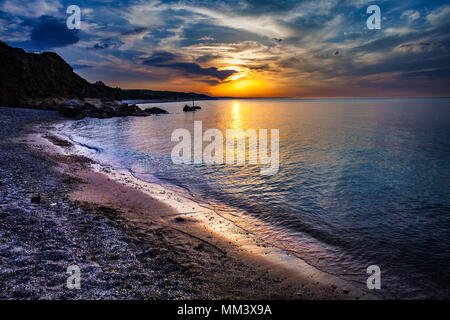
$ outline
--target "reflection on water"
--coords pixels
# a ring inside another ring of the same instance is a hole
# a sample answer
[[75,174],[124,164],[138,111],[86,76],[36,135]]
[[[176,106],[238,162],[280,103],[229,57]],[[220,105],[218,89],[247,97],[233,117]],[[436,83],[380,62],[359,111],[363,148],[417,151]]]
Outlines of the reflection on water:
[[238,101],[234,101],[233,104],[231,115],[231,127],[229,128],[238,129],[242,129],[241,119],[240,108],[240,104]]
[[[182,103],[173,103],[161,105],[172,115],[144,118],[131,118],[100,120],[94,118],[75,122],[65,130],[78,142],[102,148],[98,157],[119,167],[132,170],[143,179],[149,179],[153,176],[184,188],[198,201],[202,201],[222,214],[226,214],[252,232],[259,233],[264,240],[293,251],[306,261],[321,269],[365,283],[367,265],[375,264],[381,267],[383,293],[388,296],[408,298],[417,297],[450,297],[447,285],[450,281],[450,209],[450,101],[445,99],[350,99],[346,100],[237,100],[205,101],[200,104],[203,110],[193,113],[181,113]],[[171,133],[178,128],[187,128],[193,133],[194,120],[202,120],[204,129],[217,128],[225,134],[225,129],[280,129],[280,170],[275,176],[260,176],[260,166],[194,165],[173,165],[170,158],[171,149],[176,144],[170,141]],[[265,223],[246,223],[245,216],[252,216]]]

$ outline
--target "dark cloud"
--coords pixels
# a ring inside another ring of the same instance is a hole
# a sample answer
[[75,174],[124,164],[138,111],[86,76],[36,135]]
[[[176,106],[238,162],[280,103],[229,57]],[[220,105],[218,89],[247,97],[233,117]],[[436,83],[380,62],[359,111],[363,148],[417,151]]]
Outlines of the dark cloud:
[[263,64],[265,65],[247,65],[246,67],[252,70],[269,70],[271,69],[269,65],[267,64]]
[[144,64],[149,65],[159,66],[162,65],[175,61],[179,56],[169,52],[165,51],[159,51],[154,53],[148,58],[144,61]]
[[399,50],[408,51],[419,52],[437,50],[441,49],[445,49],[444,45],[438,42],[426,41],[418,41],[420,42],[408,43],[402,44],[398,46]]
[[412,37],[410,36],[406,37],[402,36],[396,36],[398,35],[394,36],[389,36],[380,38],[366,43],[353,49],[353,51],[362,52],[375,52],[384,51],[388,49],[391,49],[399,45],[405,41],[406,39]]
[[127,36],[140,35],[147,32],[149,29],[145,27],[139,27],[141,28],[137,28],[130,30],[124,31],[121,33],[123,36]]
[[410,52],[406,54],[398,54],[392,57],[387,58],[374,65],[363,66],[354,71],[358,75],[367,75],[398,72],[410,73],[425,69],[444,69],[450,67],[450,59],[449,55],[434,55],[430,52],[425,51],[418,53]]
[[119,40],[109,39],[105,39],[95,44],[92,48],[98,50],[111,49],[120,47],[123,43],[123,42]]
[[207,84],[213,86],[220,84],[220,81],[212,79],[213,80],[198,80],[198,82],[206,83]]
[[283,59],[281,60],[277,63],[280,67],[285,68],[291,68],[295,67],[299,65],[300,61],[297,57],[288,57],[290,58]]
[[292,36],[290,39],[286,39],[286,41],[290,42],[294,42],[300,43],[305,40],[309,42],[316,37],[324,37],[320,34],[323,30],[329,23],[332,17],[328,16],[319,16],[315,15],[305,17],[303,16],[295,18],[288,22],[280,22],[280,24],[294,32],[296,36]]
[[402,74],[402,77],[409,79],[413,78],[418,79],[426,79],[430,80],[431,79],[435,79],[440,78],[438,79],[446,78],[450,78],[450,67],[443,69],[439,69],[425,70],[406,73]]
[[196,62],[201,63],[205,63],[210,61],[222,57],[218,55],[208,54],[204,54],[206,55],[199,56],[196,60]]
[[236,72],[233,70],[219,70],[215,67],[203,68],[197,63],[183,62],[178,61],[179,58],[180,57],[172,53],[163,51],[155,52],[155,53],[145,60],[144,59],[143,64],[150,66],[167,68],[174,69],[180,71],[185,74],[191,75],[202,76],[207,76],[221,80],[224,80]]
[[78,30],[69,30],[66,25],[65,20],[61,19],[57,19],[49,16],[45,16],[40,18],[33,28],[31,32],[31,45],[39,49],[43,49],[64,47],[73,44],[77,43],[80,39],[78,35]]
[[176,69],[185,73],[188,74],[204,76],[210,76],[217,79],[224,80],[236,72],[233,70],[223,70],[221,71],[214,67],[207,68],[203,68],[197,64],[193,63],[177,62],[178,63],[173,63],[161,65],[158,67],[164,67],[169,68]]

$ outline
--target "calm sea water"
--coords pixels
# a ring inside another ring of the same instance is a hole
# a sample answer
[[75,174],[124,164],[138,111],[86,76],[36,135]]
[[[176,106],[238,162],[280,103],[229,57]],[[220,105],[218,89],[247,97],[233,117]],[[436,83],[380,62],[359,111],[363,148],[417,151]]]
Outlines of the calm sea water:
[[[395,298],[449,298],[450,272],[450,99],[367,99],[299,100],[274,100],[224,100],[199,102],[203,109],[195,113],[181,113],[183,103],[170,103],[158,105],[172,113],[164,116],[100,120],[90,119],[67,123],[63,131],[75,141],[97,151],[98,158],[118,168],[127,169],[143,180],[155,177],[173,185],[181,186],[189,196],[213,208],[219,213],[230,213],[236,221],[268,242],[291,251],[316,268],[365,284],[367,266],[374,264],[380,266],[382,274],[381,296]],[[274,176],[260,176],[260,166],[200,165],[173,165],[170,156],[174,143],[170,141],[171,133],[178,128],[185,128],[193,132],[193,120],[202,120],[204,129],[216,128],[224,131],[231,128],[280,129],[280,171]],[[245,216],[256,217],[262,224],[245,225]]]

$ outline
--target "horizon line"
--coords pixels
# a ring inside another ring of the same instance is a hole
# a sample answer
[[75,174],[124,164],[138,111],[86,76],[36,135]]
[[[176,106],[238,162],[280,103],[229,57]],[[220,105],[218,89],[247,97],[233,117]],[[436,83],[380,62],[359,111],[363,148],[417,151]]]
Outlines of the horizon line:
[[346,96],[333,97],[335,96],[313,97],[243,97],[221,96],[208,96],[215,99],[306,99],[304,100],[311,99],[449,99],[450,96],[400,96],[390,97],[388,96],[378,97],[351,96],[345,97]]

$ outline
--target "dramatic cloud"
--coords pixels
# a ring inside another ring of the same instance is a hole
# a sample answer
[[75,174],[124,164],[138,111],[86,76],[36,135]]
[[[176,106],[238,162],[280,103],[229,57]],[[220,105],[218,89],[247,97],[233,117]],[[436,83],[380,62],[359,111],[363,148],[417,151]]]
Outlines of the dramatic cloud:
[[77,30],[69,30],[63,21],[51,17],[45,16],[40,18],[38,23],[34,27],[31,32],[31,44],[38,49],[42,49],[55,48],[67,46],[75,43],[79,41],[79,37],[77,35]]
[[448,95],[450,60],[450,6],[441,1],[409,0],[398,2],[382,0],[375,3],[381,7],[382,22],[380,30],[368,30],[366,26],[368,4],[375,4],[367,0],[171,0],[78,1],[82,11],[81,30],[73,31],[65,28],[66,8],[70,3],[64,0],[5,0],[0,3],[0,38],[10,44],[30,50],[54,50],[77,68],[77,72],[91,81],[102,80],[111,85],[123,87],[196,91],[219,95],[315,96]]
[[188,75],[207,76],[221,80],[224,80],[236,72],[232,70],[219,70],[215,67],[203,68],[196,63],[184,62],[176,62],[178,56],[168,52],[156,52],[142,63],[146,64],[144,65],[166,68],[174,69],[182,72]]

